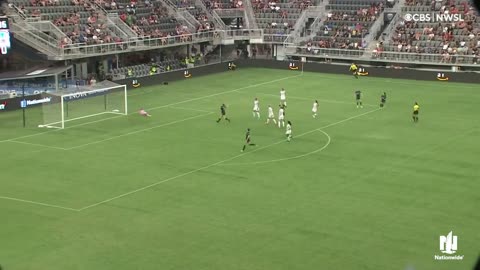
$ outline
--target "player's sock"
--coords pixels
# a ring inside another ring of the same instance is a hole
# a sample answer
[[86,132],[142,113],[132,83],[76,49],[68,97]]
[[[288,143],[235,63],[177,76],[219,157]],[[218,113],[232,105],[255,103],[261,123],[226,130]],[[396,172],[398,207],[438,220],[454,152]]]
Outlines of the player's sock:
[[253,112],[253,116],[255,119],[256,113],[256,112]]
[[245,150],[246,146],[247,145],[244,145],[242,150],[241,151],[243,152]]
[[219,123],[221,120],[221,118],[220,118],[215,122]]
[[225,121],[226,119],[229,123],[230,121],[230,119],[229,118],[225,118]]
[[275,119],[273,119],[274,124],[276,125],[277,123]]
[[260,114],[261,113],[257,112],[257,116],[260,120]]

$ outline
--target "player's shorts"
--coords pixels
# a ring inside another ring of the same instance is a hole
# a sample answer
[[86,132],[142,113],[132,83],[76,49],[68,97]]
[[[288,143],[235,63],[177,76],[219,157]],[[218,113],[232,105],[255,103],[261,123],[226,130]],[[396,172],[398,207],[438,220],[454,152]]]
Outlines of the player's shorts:
[[279,116],[278,119],[280,120],[284,120],[284,116]]
[[414,110],[413,115],[418,115],[419,113],[419,111],[415,111]]
[[249,144],[250,143],[250,139],[249,137],[246,141],[246,144]]
[[260,111],[259,107],[255,107],[254,106],[253,111],[256,112]]
[[356,101],[361,101],[361,98],[357,97],[356,96]]
[[313,114],[314,113],[317,113],[317,109],[312,109]]
[[267,118],[273,119],[276,117],[272,114],[271,114],[267,116],[269,117]]
[[284,101],[285,103],[286,99],[285,97],[281,97],[280,99],[283,103]]
[[291,135],[292,132],[291,131],[287,131],[286,134],[287,135]]

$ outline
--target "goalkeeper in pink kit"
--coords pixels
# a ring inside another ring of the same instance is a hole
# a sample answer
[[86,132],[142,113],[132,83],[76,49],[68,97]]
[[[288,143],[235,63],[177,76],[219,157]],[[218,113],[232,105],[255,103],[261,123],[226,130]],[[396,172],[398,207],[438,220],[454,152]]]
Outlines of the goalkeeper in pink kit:
[[142,116],[147,117],[151,117],[151,115],[143,109],[140,109],[139,114]]

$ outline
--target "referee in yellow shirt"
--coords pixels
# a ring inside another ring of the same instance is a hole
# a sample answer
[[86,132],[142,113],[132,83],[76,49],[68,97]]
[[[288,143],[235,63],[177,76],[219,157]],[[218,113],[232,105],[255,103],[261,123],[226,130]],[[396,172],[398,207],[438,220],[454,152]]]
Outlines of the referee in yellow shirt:
[[356,79],[357,78],[358,80],[358,68],[356,64],[354,63],[352,63],[349,70],[352,72]]
[[418,122],[419,118],[418,116],[419,114],[419,108],[420,108],[417,102],[416,101],[413,107],[413,117],[412,115],[413,120],[415,123]]

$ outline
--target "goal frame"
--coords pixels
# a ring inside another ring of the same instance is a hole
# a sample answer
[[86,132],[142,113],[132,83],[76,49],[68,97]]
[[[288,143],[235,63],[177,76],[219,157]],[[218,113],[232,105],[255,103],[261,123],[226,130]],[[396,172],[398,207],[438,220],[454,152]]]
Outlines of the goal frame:
[[[42,125],[39,125],[39,127],[55,128],[60,129],[65,129],[65,123],[68,122],[77,120],[96,116],[106,114],[128,115],[128,104],[127,85],[123,84],[123,85],[108,87],[87,91],[76,92],[68,94],[61,95],[60,100],[61,120],[59,121]],[[119,92],[123,92],[124,100],[124,112],[105,111],[103,112],[86,115],[69,119],[65,119],[65,106],[69,102],[65,102],[65,98],[77,96],[85,96],[85,98],[89,98],[88,95],[92,95],[93,98],[96,93],[100,93],[104,92],[103,95],[107,95],[109,90],[117,89],[122,88],[124,89]],[[61,124],[61,127],[57,126],[57,124]]]

